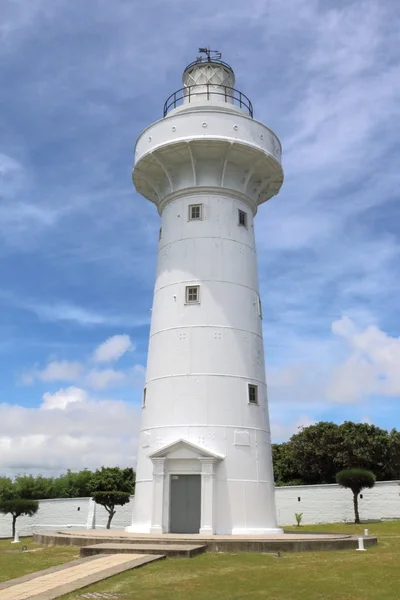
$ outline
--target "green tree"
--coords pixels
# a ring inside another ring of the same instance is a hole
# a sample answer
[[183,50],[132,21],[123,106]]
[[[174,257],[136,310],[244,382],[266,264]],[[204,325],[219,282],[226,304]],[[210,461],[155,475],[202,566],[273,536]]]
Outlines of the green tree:
[[388,431],[367,423],[356,423],[347,421],[339,426],[340,443],[337,449],[336,461],[339,469],[350,469],[354,467],[367,470],[374,472],[379,480],[391,479],[393,472],[393,466],[391,463],[391,448],[390,437]]
[[130,495],[134,494],[135,480],[135,474],[132,468],[121,469],[118,467],[103,467],[94,473],[91,482],[91,494],[94,501],[104,507],[108,513],[107,529],[109,529],[113,518],[116,512],[116,506],[122,506],[126,504],[130,501]]
[[70,498],[87,497],[91,496],[91,492],[93,472],[87,469],[77,472],[73,472],[69,470],[65,473],[54,479],[53,484],[54,497],[63,498]]
[[310,426],[302,428],[287,443],[274,445],[273,450],[274,471],[277,485],[284,485],[298,483],[311,484],[334,483],[337,471],[356,467],[374,472],[378,480],[385,480],[396,479],[400,477],[400,434],[395,429],[389,432],[374,425],[347,421],[340,425],[330,422],[320,422]]
[[37,511],[39,507],[39,502],[31,498],[24,498],[22,494],[24,493],[23,487],[15,481],[13,482],[10,478],[4,477],[0,477],[0,513],[12,515],[12,536],[15,537],[15,529],[17,518],[22,515],[33,516]]
[[40,475],[35,476],[31,475],[18,475],[14,482],[17,495],[22,498],[36,500],[54,498],[53,482],[53,478],[47,478]]
[[0,512],[4,514],[12,514],[12,537],[14,538],[15,535],[16,523],[18,517],[23,515],[30,516],[30,517],[37,513],[39,506],[39,501],[30,499],[19,498],[15,497],[10,499],[4,500],[0,500]]
[[400,479],[400,433],[396,429],[392,429],[389,434],[389,465],[390,471],[388,475],[388,479]]
[[272,451],[274,475],[275,484],[278,486],[289,485],[299,485],[303,483],[303,481],[299,476],[295,469],[292,453],[289,443],[283,443],[279,444],[272,444]]
[[336,482],[342,487],[351,489],[353,496],[353,501],[355,517],[355,523],[360,523],[360,519],[358,505],[358,497],[361,491],[366,488],[370,488],[374,487],[376,478],[372,472],[362,469],[346,469],[337,473],[336,478]]
[[13,484],[12,480],[8,477],[0,477],[0,501],[3,500],[8,499],[13,497]]
[[341,442],[341,438],[339,426],[331,422],[320,422],[313,425],[301,428],[299,432],[293,435],[288,442],[286,450],[287,455],[286,460],[290,462],[293,473],[297,474],[296,479],[300,480],[305,484],[332,483],[338,470],[337,456],[338,448]]

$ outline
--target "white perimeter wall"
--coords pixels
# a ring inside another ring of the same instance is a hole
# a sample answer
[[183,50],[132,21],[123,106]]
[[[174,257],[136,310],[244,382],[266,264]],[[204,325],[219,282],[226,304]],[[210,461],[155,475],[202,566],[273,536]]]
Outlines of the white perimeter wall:
[[[279,525],[296,525],[295,513],[303,513],[302,524],[312,524],[354,521],[353,496],[351,491],[340,487],[336,484],[326,485],[282,487],[276,487],[277,520]],[[377,519],[400,519],[400,488],[398,480],[388,482],[377,482],[372,490],[363,490],[362,495],[359,501],[360,520]]]
[[[295,524],[295,513],[303,513],[303,524],[311,524],[352,521],[354,517],[351,491],[332,485],[280,487],[276,488],[277,523],[282,526]],[[93,502],[88,498],[42,500],[37,514],[33,517],[20,517],[17,521],[17,529],[21,535],[29,535],[38,530],[48,531],[63,528],[82,528],[91,527],[92,521]],[[400,486],[398,480],[388,482],[377,482],[373,490],[364,490],[359,502],[361,520],[376,519],[400,519]],[[120,529],[132,523],[132,502],[118,509],[112,523],[112,528]],[[11,537],[11,515],[0,515],[0,537]],[[96,505],[96,528],[104,528],[107,521],[107,513],[103,507]]]
[[[35,531],[49,531],[62,528],[82,528],[91,527],[94,502],[89,498],[70,498],[64,499],[41,500],[37,514],[32,517],[18,517],[16,528],[20,535],[30,535]],[[115,515],[112,522],[112,527],[120,529],[131,523],[132,517],[132,502],[131,502],[122,507],[117,507]],[[11,537],[11,531],[12,519],[11,515],[4,515],[0,514],[0,538]],[[96,504],[96,509],[95,520],[97,528],[105,528],[107,522],[108,514],[102,506]]]

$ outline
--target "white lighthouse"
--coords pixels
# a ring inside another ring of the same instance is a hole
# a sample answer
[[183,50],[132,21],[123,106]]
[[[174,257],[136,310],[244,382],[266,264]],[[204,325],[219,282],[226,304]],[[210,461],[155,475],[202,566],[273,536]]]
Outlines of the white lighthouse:
[[161,218],[157,271],[153,302],[146,382],[143,397],[141,428],[138,452],[136,494],[134,501],[133,522],[128,531],[140,533],[179,533],[264,535],[279,532],[276,521],[269,421],[262,332],[262,311],[259,290],[253,221],[259,205],[278,193],[283,181],[280,142],[273,132],[254,118],[250,100],[235,88],[235,77],[231,67],[210,51],[199,49],[206,54],[188,66],[183,73],[183,87],[165,102],[163,118],[146,128],[136,143],[133,179],[137,191],[156,205]]

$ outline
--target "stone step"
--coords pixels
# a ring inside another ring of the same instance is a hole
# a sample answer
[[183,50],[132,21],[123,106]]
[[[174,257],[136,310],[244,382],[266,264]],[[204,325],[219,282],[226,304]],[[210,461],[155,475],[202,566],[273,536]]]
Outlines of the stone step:
[[180,557],[191,558],[206,551],[208,545],[168,544],[162,544],[158,543],[154,544],[138,543],[103,543],[92,545],[82,546],[80,549],[80,557],[93,556],[99,554],[120,554],[125,553],[168,556],[169,557]]

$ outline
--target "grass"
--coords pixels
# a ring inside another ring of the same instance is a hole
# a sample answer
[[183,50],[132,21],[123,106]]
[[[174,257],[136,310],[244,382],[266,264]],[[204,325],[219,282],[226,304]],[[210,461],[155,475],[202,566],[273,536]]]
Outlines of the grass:
[[252,553],[234,554],[205,554],[193,559],[168,559],[118,576],[63,597],[63,600],[77,599],[84,593],[91,592],[116,593],[123,600],[254,600],[262,599],[275,600],[399,600],[400,593],[400,521],[372,523],[359,526],[352,524],[339,524],[295,527],[286,530],[361,533],[368,527],[370,535],[378,535],[378,546],[364,553],[353,550],[312,553],[288,553],[279,558],[269,555]]
[[[79,558],[79,548],[71,546],[61,546],[57,547],[41,546],[32,543],[31,538],[22,538],[20,544],[11,544],[11,539],[7,540],[0,540],[0,583],[47,568],[59,565],[72,560]],[[22,551],[23,546],[32,552]]]

